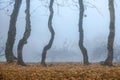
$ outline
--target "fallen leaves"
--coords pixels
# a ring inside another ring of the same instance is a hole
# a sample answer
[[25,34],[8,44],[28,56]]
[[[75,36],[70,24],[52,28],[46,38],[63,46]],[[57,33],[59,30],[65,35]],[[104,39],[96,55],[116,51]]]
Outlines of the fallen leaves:
[[[20,66],[14,63],[15,64],[8,64],[0,62],[0,80],[120,80],[120,63],[113,64],[116,66],[114,67],[102,66],[97,63],[92,64],[87,66],[80,63],[53,63],[52,65],[45,67],[42,66],[38,63],[39,64],[35,63],[28,63],[28,66],[26,67]],[[50,62],[48,65],[51,64]]]

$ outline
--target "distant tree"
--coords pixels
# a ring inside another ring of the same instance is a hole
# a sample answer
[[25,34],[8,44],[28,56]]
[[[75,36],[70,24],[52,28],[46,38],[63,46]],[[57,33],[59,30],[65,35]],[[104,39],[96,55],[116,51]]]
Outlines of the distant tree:
[[78,2],[80,7],[79,10],[80,11],[79,14],[79,25],[78,23],[79,29],[79,46],[83,55],[83,60],[84,64],[89,64],[88,55],[87,50],[84,46],[83,41],[84,43],[84,36],[83,23],[83,19],[84,11],[84,7],[83,0],[79,0],[79,2]]
[[23,60],[22,51],[25,43],[26,45],[27,43],[27,39],[29,38],[31,30],[31,26],[30,17],[30,0],[26,0],[26,11],[25,9],[26,17],[26,26],[23,38],[19,41],[17,50],[18,52],[17,51],[18,55],[18,64],[23,65],[21,66],[26,66],[26,65]]
[[116,47],[114,54],[114,59],[112,59],[116,62],[120,62],[120,53],[119,55],[120,50],[119,47]]
[[51,47],[53,43],[54,39],[54,37],[55,33],[53,28],[52,25],[53,13],[54,13],[53,8],[53,6],[54,0],[50,0],[49,10],[50,12],[48,23],[48,27],[50,32],[51,32],[51,38],[49,42],[43,49],[42,53],[42,57],[41,64],[45,66],[46,65],[45,61],[47,52]]
[[[4,50],[4,46],[2,45],[0,45],[0,57],[5,55],[6,54],[2,54]],[[0,44],[2,44],[3,39],[0,35]]]
[[1,53],[4,51],[4,47],[0,47],[0,57],[6,55]]
[[12,49],[13,51],[13,46],[15,41],[16,31],[16,23],[19,11],[21,4],[22,0],[15,0],[14,8],[12,13],[10,17],[10,23],[9,27],[8,36],[5,49],[5,55],[7,62],[11,63],[12,62],[13,62],[15,58],[13,54],[13,53]]
[[115,31],[115,13],[114,4],[114,0],[109,0],[109,5],[110,19],[110,27],[109,25],[110,32],[109,33],[107,46],[108,52],[107,58],[104,63],[104,65],[112,66],[113,64],[112,65],[113,59],[113,51],[114,53],[113,48],[114,43]]
[[[106,46],[107,46],[105,41],[99,40],[101,41],[97,42],[96,43],[94,46],[94,48],[92,54],[92,60],[97,61],[103,61],[103,59],[105,59],[107,55],[107,51]],[[97,38],[98,40],[98,37]],[[96,38],[95,37],[95,39],[96,39]]]
[[[106,46],[108,46],[104,44],[107,42],[99,42],[101,43],[98,42],[95,46],[93,51],[92,58],[94,61],[99,61],[97,60],[101,61],[107,57],[107,50]],[[119,50],[120,45],[118,45],[118,42],[114,47],[114,51],[113,60],[116,62],[120,62],[120,53],[119,55],[120,50],[120,48]]]

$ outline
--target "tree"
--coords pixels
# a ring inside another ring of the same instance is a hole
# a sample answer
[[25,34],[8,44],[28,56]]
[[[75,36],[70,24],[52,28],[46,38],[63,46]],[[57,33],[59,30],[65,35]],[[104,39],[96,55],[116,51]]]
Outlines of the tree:
[[41,64],[45,66],[46,65],[45,61],[47,52],[51,47],[53,43],[54,39],[54,37],[55,33],[53,28],[52,25],[53,13],[54,13],[53,8],[53,6],[54,0],[50,0],[49,10],[50,12],[48,23],[48,27],[51,34],[51,38],[49,42],[43,49],[42,53],[42,57]]
[[15,58],[13,54],[13,53],[12,49],[13,51],[13,46],[15,41],[16,31],[16,23],[19,11],[21,4],[22,0],[15,0],[14,8],[12,13],[10,17],[10,23],[9,27],[8,36],[5,49],[5,55],[7,62],[11,63],[12,62],[13,62]]
[[112,66],[113,64],[112,65],[113,57],[113,51],[114,53],[113,48],[114,43],[115,31],[115,13],[114,4],[114,0],[109,0],[109,5],[110,19],[110,27],[109,25],[110,32],[109,33],[107,46],[108,52],[107,58],[104,63],[104,65]]
[[4,45],[2,45],[3,41],[3,39],[0,35],[0,45],[1,43],[0,48],[0,57],[5,55],[6,54],[2,54],[4,50],[5,46],[4,48]]
[[84,37],[83,24],[83,19],[84,11],[84,7],[83,0],[79,0],[79,7],[80,5],[79,12],[80,10],[79,15],[79,25],[78,23],[79,29],[79,48],[80,48],[83,55],[83,60],[84,64],[89,64],[88,57],[87,50],[84,46],[83,41],[84,41]]
[[[92,56],[92,60],[97,61],[105,62],[101,60],[105,59],[107,56],[107,52],[106,54],[107,50],[107,47],[106,49],[107,45],[104,44],[107,42],[102,42],[104,41],[100,42],[96,42],[98,43],[96,44],[92,53],[93,53]],[[120,53],[119,55],[120,49],[119,50],[120,45],[117,43],[115,44],[114,42],[115,47],[114,45],[114,51],[115,49],[113,57],[113,61],[118,62],[120,62]],[[97,39],[98,39],[98,38],[97,37]]]
[[26,0],[26,11],[25,9],[26,17],[26,27],[23,38],[19,41],[17,50],[18,52],[17,51],[18,55],[18,64],[23,65],[21,66],[26,66],[26,65],[23,60],[22,53],[22,49],[23,51],[24,44],[27,44],[27,39],[29,38],[31,30],[31,26],[30,17],[30,0]]

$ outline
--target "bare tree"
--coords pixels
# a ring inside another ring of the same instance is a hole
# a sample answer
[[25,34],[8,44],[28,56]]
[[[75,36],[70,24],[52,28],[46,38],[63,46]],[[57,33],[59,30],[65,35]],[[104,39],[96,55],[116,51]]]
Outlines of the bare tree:
[[12,13],[10,17],[10,22],[8,34],[7,43],[6,41],[5,55],[7,62],[11,63],[12,62],[13,62],[15,58],[13,54],[13,50],[12,52],[13,48],[13,46],[15,41],[16,31],[16,23],[19,11],[21,4],[22,0],[15,0],[14,8]]
[[18,52],[18,64],[23,65],[21,66],[26,66],[26,65],[23,60],[22,51],[25,43],[26,45],[27,43],[27,39],[29,38],[31,30],[31,26],[30,17],[30,0],[26,0],[26,11],[25,9],[26,17],[26,27],[23,38],[19,41],[18,46],[17,52],[18,50],[17,54]]
[[108,50],[108,54],[107,58],[104,63],[104,65],[112,66],[113,64],[112,65],[113,57],[113,51],[114,53],[113,48],[114,43],[115,31],[115,13],[114,4],[114,0],[109,0],[109,5],[110,19],[110,24],[109,28],[110,30],[108,38],[107,48]]
[[48,44],[43,48],[42,57],[41,64],[45,66],[46,65],[45,61],[47,52],[51,47],[53,43],[54,39],[54,37],[55,33],[53,28],[52,25],[53,13],[54,13],[53,8],[53,6],[54,0],[50,0],[49,10],[50,12],[48,23],[48,27],[50,32],[51,32],[51,38]]
[[[6,54],[2,54],[4,50],[5,47],[2,45],[0,45],[0,57],[5,55]],[[2,44],[3,43],[3,39],[0,35],[0,44]]]
[[80,7],[79,10],[80,11],[79,14],[79,25],[78,23],[79,29],[79,46],[83,55],[83,60],[84,64],[89,64],[88,57],[87,50],[84,46],[83,41],[84,43],[84,37],[83,24],[83,19],[84,11],[84,7],[83,0],[79,0],[79,2],[78,2]]

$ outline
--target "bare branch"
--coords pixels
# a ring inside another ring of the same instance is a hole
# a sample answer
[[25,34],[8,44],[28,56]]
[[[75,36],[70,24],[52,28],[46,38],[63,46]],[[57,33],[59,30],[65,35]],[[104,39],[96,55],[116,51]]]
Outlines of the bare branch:
[[84,2],[87,4],[85,5],[86,7],[95,8],[99,14],[103,17],[105,16],[99,11],[99,10],[96,6],[89,2]]

